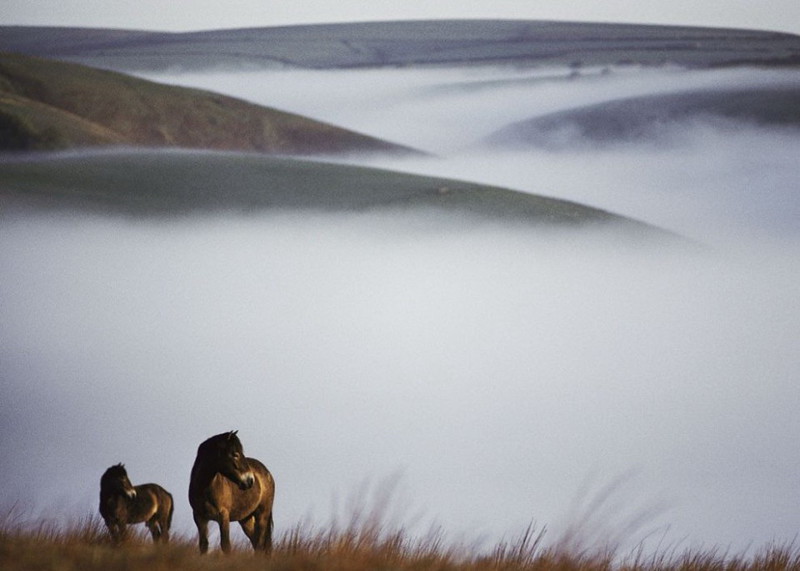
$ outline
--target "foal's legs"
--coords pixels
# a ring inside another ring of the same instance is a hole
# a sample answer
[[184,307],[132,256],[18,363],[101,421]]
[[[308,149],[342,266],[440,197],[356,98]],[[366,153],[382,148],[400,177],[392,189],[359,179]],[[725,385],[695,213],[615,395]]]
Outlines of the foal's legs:
[[125,539],[126,535],[126,524],[111,520],[106,520],[106,525],[108,529],[113,543],[118,544],[122,543]]
[[168,543],[170,538],[170,534],[169,525],[165,526],[162,521],[159,525],[160,531],[161,533],[160,537],[162,542],[167,543]]
[[150,532],[154,543],[158,543],[162,536],[162,531],[156,516],[147,521],[146,525]]
[[160,540],[165,543],[168,543],[170,538],[170,533],[171,519],[172,515],[171,510],[172,507],[170,503],[169,507],[165,506],[153,517],[157,520],[159,530]]

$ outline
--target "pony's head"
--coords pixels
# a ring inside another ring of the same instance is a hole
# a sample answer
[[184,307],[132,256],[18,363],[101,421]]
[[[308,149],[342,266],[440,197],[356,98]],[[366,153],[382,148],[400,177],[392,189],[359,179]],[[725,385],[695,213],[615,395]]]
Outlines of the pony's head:
[[211,462],[214,468],[237,485],[240,489],[245,490],[253,486],[255,479],[245,456],[242,445],[237,435],[237,431],[231,431],[211,437],[201,444],[198,450],[198,458]]
[[109,467],[105,472],[101,478],[101,492],[114,493],[126,496],[131,499],[135,498],[137,494],[135,489],[129,479],[124,465],[121,463],[116,465]]

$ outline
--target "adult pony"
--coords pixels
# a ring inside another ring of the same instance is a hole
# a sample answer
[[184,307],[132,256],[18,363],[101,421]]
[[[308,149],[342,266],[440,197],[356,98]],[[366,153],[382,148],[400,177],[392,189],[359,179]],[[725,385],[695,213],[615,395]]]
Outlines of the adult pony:
[[130,481],[123,463],[108,468],[101,478],[99,511],[104,520],[112,538],[117,543],[124,539],[126,534],[126,525],[144,522],[149,530],[155,543],[169,541],[169,533],[174,509],[172,495],[159,485],[151,483],[133,486]]
[[208,522],[212,520],[219,524],[221,549],[227,553],[231,549],[229,528],[231,520],[239,522],[255,551],[271,552],[273,523],[272,512],[275,489],[274,479],[268,469],[258,460],[246,457],[236,431],[214,435],[200,444],[192,470],[189,488],[189,499],[199,536],[199,546],[201,553],[206,553],[209,545],[208,534]]

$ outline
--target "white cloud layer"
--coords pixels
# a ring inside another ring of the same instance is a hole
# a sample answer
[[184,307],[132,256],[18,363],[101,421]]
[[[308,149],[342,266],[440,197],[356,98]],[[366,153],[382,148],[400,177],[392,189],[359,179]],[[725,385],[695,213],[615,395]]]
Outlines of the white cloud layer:
[[795,287],[800,274],[796,251],[774,250],[730,258],[651,251],[619,253],[597,238],[557,240],[494,228],[471,230],[449,228],[417,236],[381,217],[298,217],[288,216],[153,223],[126,223],[97,218],[36,216],[2,222],[3,317],[0,340],[4,504],[66,505],[68,515],[94,509],[98,477],[109,464],[125,461],[135,482],[157,480],[177,495],[176,528],[191,534],[191,517],[185,493],[196,444],[212,434],[237,427],[248,452],[269,464],[279,482],[276,515],[279,532],[309,514],[318,522],[327,519],[333,497],[353,491],[364,478],[378,479],[402,470],[411,510],[441,522],[449,532],[500,537],[534,520],[558,533],[586,479],[599,486],[632,471],[635,478],[620,489],[620,522],[654,506],[669,508],[647,527],[671,525],[669,539],[744,547],[777,538],[792,539],[796,526],[798,433],[796,373],[800,364],[796,349],[800,319]]

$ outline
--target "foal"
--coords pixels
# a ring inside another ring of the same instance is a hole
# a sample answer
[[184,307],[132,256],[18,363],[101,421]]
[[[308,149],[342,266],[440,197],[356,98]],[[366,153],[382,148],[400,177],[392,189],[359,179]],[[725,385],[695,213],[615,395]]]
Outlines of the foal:
[[162,542],[167,543],[173,514],[173,496],[159,485],[151,483],[133,486],[130,481],[123,463],[108,468],[100,479],[100,503],[99,510],[114,542],[118,543],[126,537],[126,524],[145,523],[150,532],[155,543]]

